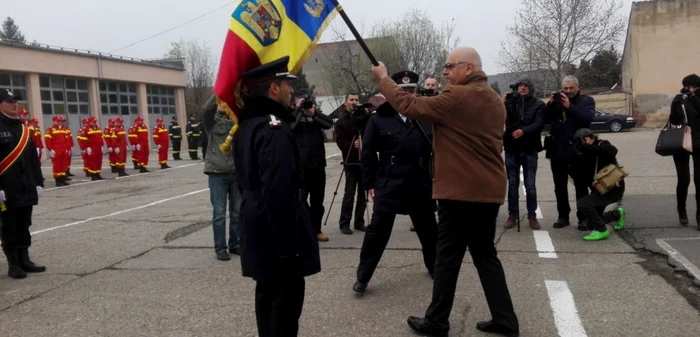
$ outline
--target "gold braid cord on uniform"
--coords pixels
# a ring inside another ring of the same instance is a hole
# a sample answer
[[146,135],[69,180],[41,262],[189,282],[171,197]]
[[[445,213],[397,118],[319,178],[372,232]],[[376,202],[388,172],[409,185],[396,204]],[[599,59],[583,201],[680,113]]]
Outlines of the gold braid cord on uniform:
[[217,105],[221,111],[224,111],[227,115],[234,123],[227,137],[226,138],[224,143],[219,146],[219,149],[223,152],[227,153],[230,152],[231,147],[234,135],[238,129],[238,119],[234,112],[229,108],[228,104],[218,97],[217,98]]

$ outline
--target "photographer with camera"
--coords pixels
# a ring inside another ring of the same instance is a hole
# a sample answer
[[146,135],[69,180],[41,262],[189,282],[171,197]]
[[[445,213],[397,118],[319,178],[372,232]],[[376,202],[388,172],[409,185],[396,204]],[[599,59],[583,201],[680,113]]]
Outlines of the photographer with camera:
[[[372,218],[365,235],[360,254],[360,262],[357,269],[357,279],[353,287],[354,292],[363,293],[372,277],[391,236],[393,226],[397,214],[408,214],[415,228],[422,247],[424,265],[432,278],[436,255],[437,223],[435,215],[436,205],[432,198],[432,184],[429,166],[432,146],[425,138],[415,121],[396,111],[390,103],[386,102],[378,107],[376,114],[371,117],[366,128],[362,149],[361,164],[363,183],[374,203]],[[402,90],[416,96],[418,76],[415,72],[403,71],[392,75],[392,78]]]
[[320,231],[325,208],[323,204],[324,200],[326,181],[326,174],[325,170],[326,164],[325,137],[323,130],[330,129],[333,125],[332,119],[324,114],[316,105],[315,99],[307,89],[299,89],[291,107],[294,111],[295,120],[290,126],[296,137],[300,152],[304,175],[304,200],[309,200],[311,219],[319,241],[329,241],[328,236]]
[[[697,191],[700,187],[700,144],[700,98],[696,93],[700,87],[700,77],[696,74],[692,74],[685,77],[682,81],[683,88],[673,99],[671,106],[669,120],[672,125],[689,125],[691,129],[691,136],[693,147],[693,154],[684,151],[673,155],[673,159],[677,174],[677,185],[676,189],[677,205],[677,209],[681,225],[687,226],[688,220],[686,205],[689,185],[691,180],[690,167],[690,159],[692,156],[693,162],[694,183]],[[700,231],[700,194],[696,194],[696,204],[699,210],[696,216],[697,227]]]
[[366,231],[364,215],[367,200],[362,182],[360,165],[359,160],[362,140],[362,136],[366,122],[370,114],[360,102],[358,93],[348,93],[345,98],[343,113],[339,120],[335,124],[336,143],[342,153],[345,178],[345,187],[339,223],[340,229],[343,234],[350,235],[354,233],[349,227],[352,217],[355,194],[357,192],[357,203],[354,214],[354,229],[360,231]]
[[[562,82],[562,91],[552,93],[545,108],[545,124],[551,125],[549,135],[545,137],[544,147],[546,152],[546,156],[550,161],[557,204],[558,218],[552,227],[557,228],[563,228],[570,225],[569,215],[571,210],[568,195],[568,179],[570,175],[574,182],[577,200],[589,194],[589,187],[591,186],[593,177],[589,174],[593,169],[580,162],[574,155],[572,143],[576,130],[589,127],[595,115],[595,102],[592,97],[581,94],[578,80],[575,76],[567,75]],[[579,223],[578,229],[582,231],[587,230],[584,213],[578,211],[577,216]]]
[[541,133],[544,127],[544,102],[534,97],[534,85],[528,77],[522,77],[509,87],[514,91],[502,96],[506,106],[506,127],[503,137],[505,156],[505,163],[508,181],[508,205],[509,217],[504,225],[506,229],[514,228],[519,220],[519,195],[520,171],[522,167],[527,203],[528,219],[530,228],[537,231],[541,228],[536,216],[537,205],[536,177],[538,162],[538,153],[542,150]]
[[[616,203],[622,199],[625,189],[624,177],[602,193],[594,187],[589,195],[577,199],[577,210],[585,215],[588,228],[592,232],[582,238],[586,241],[597,241],[606,239],[611,235],[605,224],[616,221],[615,230],[622,230],[625,226],[625,210],[621,208],[608,212],[603,213],[608,205]],[[574,152],[580,163],[585,163],[586,167],[593,168],[587,173],[591,181],[595,181],[596,175],[610,165],[618,165],[616,157],[618,149],[606,140],[600,140],[589,128],[583,128],[576,131],[573,137]]]

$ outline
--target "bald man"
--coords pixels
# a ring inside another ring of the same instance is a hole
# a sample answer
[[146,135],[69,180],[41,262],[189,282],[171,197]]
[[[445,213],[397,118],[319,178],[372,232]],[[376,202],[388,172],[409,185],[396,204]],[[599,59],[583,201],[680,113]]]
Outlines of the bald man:
[[501,154],[503,146],[502,137],[506,114],[506,110],[501,98],[488,84],[478,52],[474,48],[461,47],[454,50],[448,57],[443,72],[448,85],[438,96],[416,97],[403,91],[388,77],[386,67],[382,63],[372,68],[372,73],[380,82],[380,91],[393,106],[409,118],[431,122],[434,126],[435,179],[433,185],[433,198],[438,200],[439,232],[435,265],[432,301],[423,318],[410,316],[407,323],[414,331],[430,336],[447,336],[450,327],[449,318],[453,304],[459,272],[467,246],[479,275],[492,318],[491,320],[477,323],[476,328],[480,331],[508,336],[519,336],[519,322],[514,311],[503,268],[497,254],[494,242],[497,218],[500,206],[505,202],[507,181],[503,158]]

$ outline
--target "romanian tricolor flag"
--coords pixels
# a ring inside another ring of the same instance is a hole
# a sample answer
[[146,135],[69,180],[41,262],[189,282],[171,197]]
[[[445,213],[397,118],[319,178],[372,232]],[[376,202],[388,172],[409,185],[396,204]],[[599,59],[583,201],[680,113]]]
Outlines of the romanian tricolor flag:
[[227,103],[225,109],[235,123],[225,143],[220,146],[222,151],[229,152],[232,138],[238,126],[238,119],[244,103],[240,95],[242,77],[244,73],[258,66],[288,55],[290,60],[288,65],[291,73],[296,74],[313,51],[324,30],[338,12],[333,0],[241,0],[231,15],[230,23],[221,57],[219,69],[214,89],[218,104]]

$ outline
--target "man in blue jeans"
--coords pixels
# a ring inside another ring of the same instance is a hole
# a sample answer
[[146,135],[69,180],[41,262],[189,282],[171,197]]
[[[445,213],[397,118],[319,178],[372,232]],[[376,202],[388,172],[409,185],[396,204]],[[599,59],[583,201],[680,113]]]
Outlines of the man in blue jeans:
[[[226,153],[219,150],[219,144],[223,144],[234,122],[223,112],[217,108],[214,96],[206,103],[202,119],[202,126],[209,145],[205,156],[205,164],[204,173],[209,176],[210,197],[213,208],[213,216],[212,223],[214,238],[214,246],[217,258],[224,261],[230,260],[229,253],[239,255],[239,234],[238,230],[239,216],[242,198],[239,191],[232,153]],[[227,202],[229,207],[229,239],[227,245],[226,238],[226,216]]]
[[515,227],[520,218],[519,205],[519,191],[521,166],[523,174],[526,196],[529,225],[531,229],[537,230],[541,228],[536,217],[537,203],[536,176],[538,161],[538,152],[542,151],[541,133],[544,127],[544,102],[534,97],[534,85],[528,77],[522,77],[509,87],[514,91],[503,96],[507,111],[506,122],[506,127],[503,138],[508,185],[508,204],[509,218],[503,226],[507,229]]

